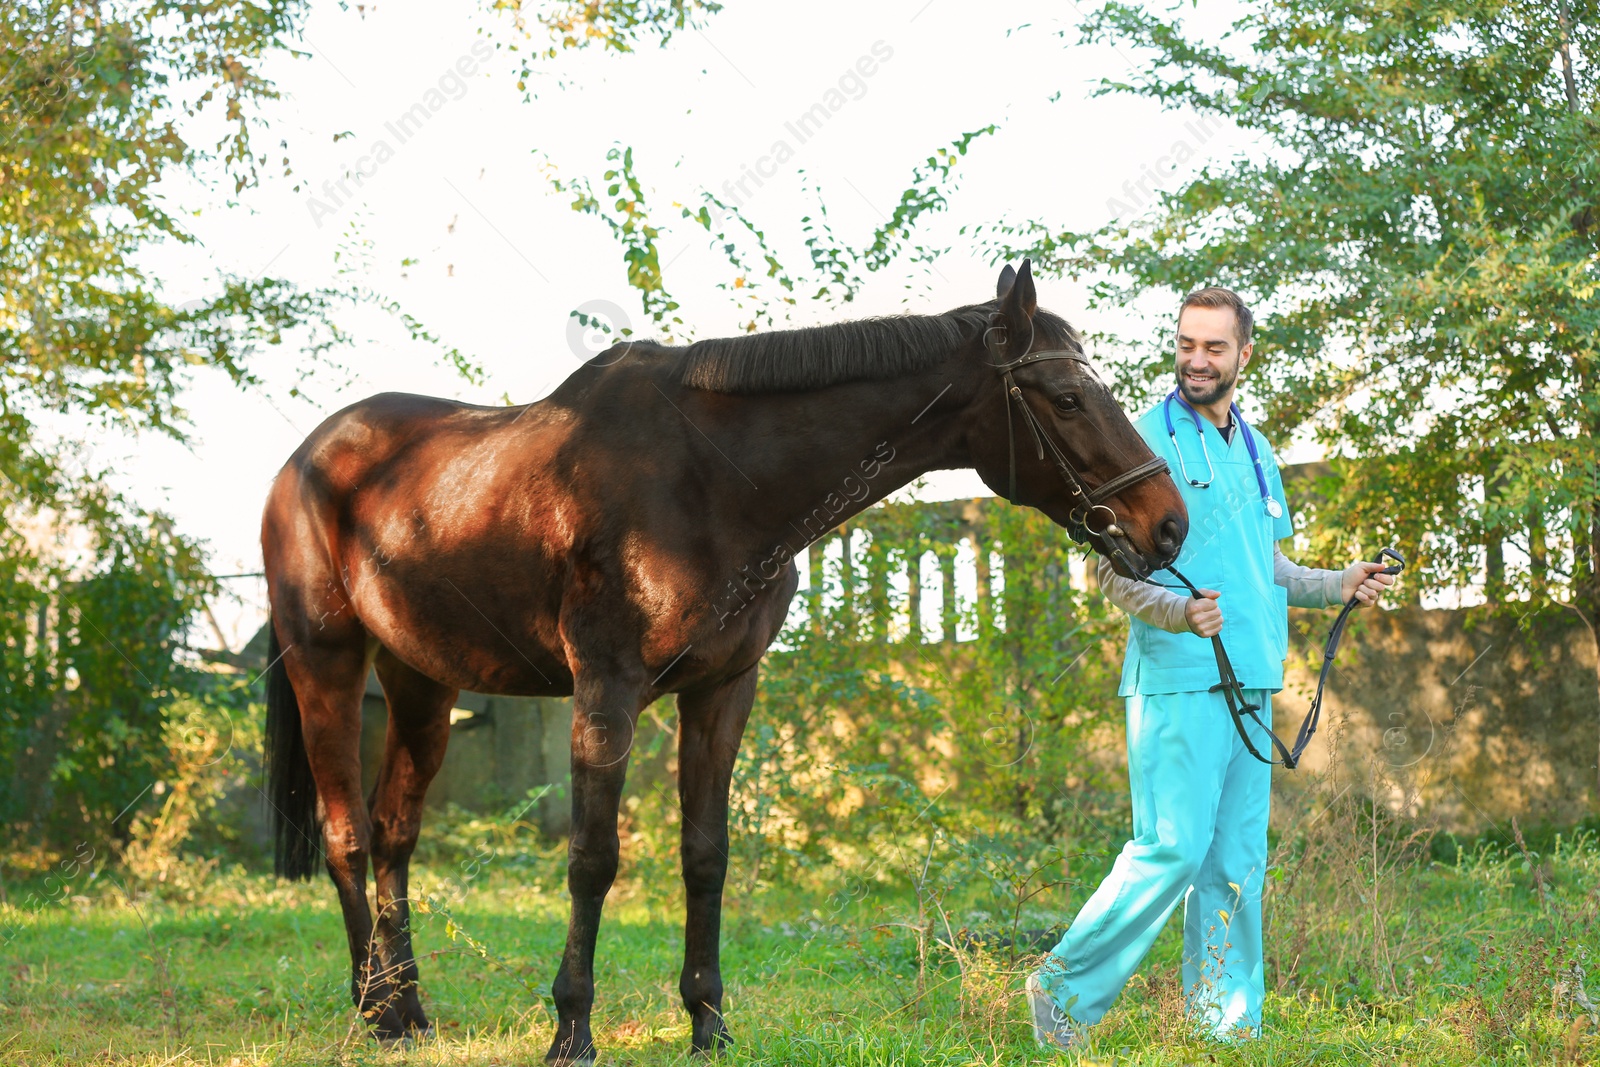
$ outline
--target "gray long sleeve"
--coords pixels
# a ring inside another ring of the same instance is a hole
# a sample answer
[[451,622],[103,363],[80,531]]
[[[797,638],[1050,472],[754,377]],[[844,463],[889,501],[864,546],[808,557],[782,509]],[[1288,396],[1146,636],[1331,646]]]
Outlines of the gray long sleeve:
[[1154,627],[1173,633],[1190,632],[1184,613],[1187,596],[1158,586],[1118,575],[1106,557],[1098,556],[1097,575],[1101,589],[1111,602],[1130,615]]
[[[1154,627],[1173,633],[1183,633],[1189,630],[1185,616],[1187,595],[1118,575],[1104,556],[1099,556],[1097,566],[1097,575],[1101,589],[1111,602],[1130,615]],[[1274,583],[1287,589],[1289,605],[1297,607],[1320,608],[1342,603],[1342,571],[1303,567],[1287,559],[1279,549],[1275,548],[1274,563]]]
[[1274,566],[1274,583],[1288,590],[1288,603],[1293,607],[1319,608],[1343,604],[1342,588],[1343,571],[1305,567],[1294,563],[1286,558],[1280,549],[1275,547]]

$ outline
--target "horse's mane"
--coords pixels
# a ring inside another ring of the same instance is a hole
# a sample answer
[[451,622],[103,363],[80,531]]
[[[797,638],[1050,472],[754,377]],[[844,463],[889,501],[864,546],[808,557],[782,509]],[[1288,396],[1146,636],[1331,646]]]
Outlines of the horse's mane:
[[[684,386],[725,393],[753,393],[809,390],[852,381],[890,379],[928,368],[948,357],[951,352],[972,342],[988,327],[998,302],[965,306],[934,316],[901,315],[861,319],[836,324],[704,340],[690,345],[683,351],[680,380]],[[1035,335],[1051,344],[1076,347],[1080,344],[1076,331],[1061,317],[1039,310],[1033,319]]]

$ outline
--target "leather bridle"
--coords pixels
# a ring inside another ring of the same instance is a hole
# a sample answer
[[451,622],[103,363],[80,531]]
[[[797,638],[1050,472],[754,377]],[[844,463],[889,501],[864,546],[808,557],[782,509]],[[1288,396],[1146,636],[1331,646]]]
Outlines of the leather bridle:
[[[1050,360],[1071,360],[1092,368],[1088,359],[1079,351],[1059,349],[1028,352],[1007,362],[993,364],[1001,378],[1006,395],[1009,466],[1007,500],[1016,501],[1016,452],[1012,410],[1013,403],[1019,408],[1035,442],[1038,459],[1045,460],[1047,447],[1055,468],[1069,490],[1073,504],[1066,529],[1074,541],[1085,543],[1092,537],[1106,539],[1125,536],[1114,510],[1104,502],[1127,488],[1150,477],[1169,472],[1167,460],[1157,456],[1090,489],[1065,453],[1042,425],[1027,403],[1012,373],[1018,368]],[[992,356],[999,357],[999,345],[991,338],[992,330],[985,334],[985,346]],[[1098,517],[1102,524],[1097,530],[1092,524]]]

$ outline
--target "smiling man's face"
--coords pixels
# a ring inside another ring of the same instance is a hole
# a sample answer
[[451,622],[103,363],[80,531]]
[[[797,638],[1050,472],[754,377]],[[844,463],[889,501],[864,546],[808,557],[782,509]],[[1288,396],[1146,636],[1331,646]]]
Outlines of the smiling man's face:
[[1176,342],[1176,378],[1181,395],[1196,409],[1216,408],[1219,416],[1232,401],[1239,371],[1249,362],[1252,345],[1239,346],[1236,316],[1232,308],[1189,306],[1180,313]]

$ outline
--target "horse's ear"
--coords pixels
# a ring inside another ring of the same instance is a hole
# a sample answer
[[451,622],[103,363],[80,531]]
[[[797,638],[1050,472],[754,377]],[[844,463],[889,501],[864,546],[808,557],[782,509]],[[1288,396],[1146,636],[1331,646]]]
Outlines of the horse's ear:
[[1004,300],[1012,288],[1017,276],[1016,272],[1009,263],[1003,267],[997,286],[997,299]]
[[1006,356],[1013,359],[1025,353],[1033,335],[1032,318],[1037,309],[1036,291],[1032,280],[1029,260],[1024,259],[1011,284],[1006,286],[1006,275],[1002,274],[1001,283],[1005,287],[1001,297],[997,318],[1005,330]]
[[1013,290],[1013,294],[1017,299],[1019,307],[1030,319],[1037,310],[1037,300],[1035,287],[1031,275],[1031,264],[1029,259],[1025,258],[1022,262]]

